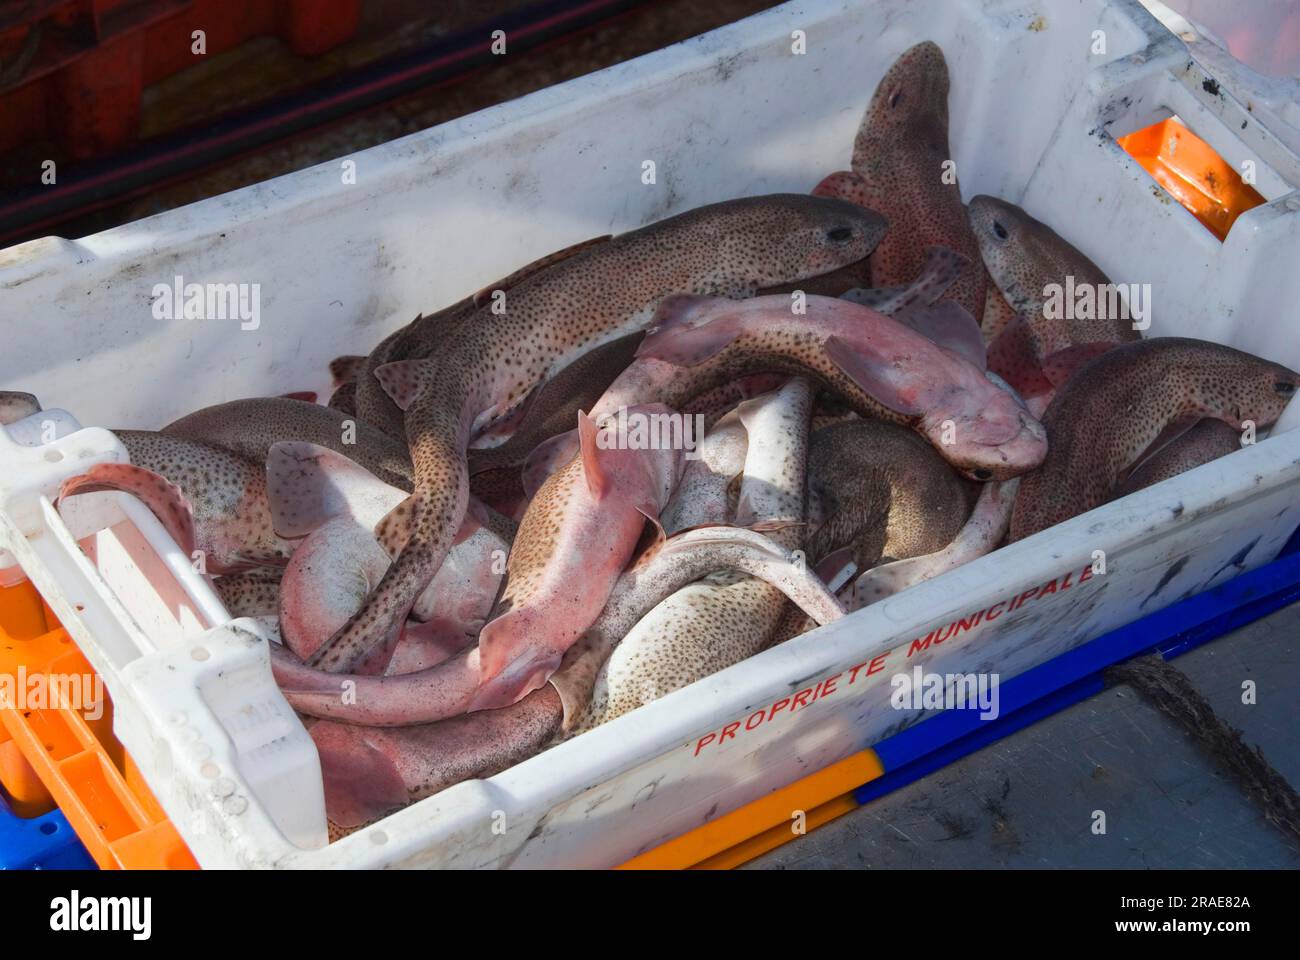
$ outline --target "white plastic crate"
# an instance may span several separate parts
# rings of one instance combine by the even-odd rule
[[[708,35],[385,145],[75,242],[49,239],[0,251],[0,294],[6,349],[0,356],[0,388],[29,390],[87,423],[151,429],[204,405],[244,396],[326,388],[331,357],[368,351],[385,333],[562,245],[638,226],[707,202],[756,193],[809,190],[824,174],[847,166],[853,136],[877,80],[901,51],[924,38],[940,43],[952,69],[951,140],[964,195],[990,193],[1021,203],[1076,244],[1117,281],[1153,284],[1153,335],[1180,334],[1218,340],[1300,368],[1300,342],[1289,319],[1300,296],[1300,167],[1288,131],[1266,129],[1225,84],[1212,94],[1203,67],[1135,0],[985,0],[830,2],[791,3]],[[218,623],[221,609],[139,504],[120,494],[91,496],[66,527],[48,504],[61,478],[117,451],[112,437],[89,428],[60,438],[64,459],[0,441],[0,536],[104,678],[115,702],[117,732],[202,866],[610,866],[855,752],[920,718],[890,708],[888,678],[895,668],[1015,675],[1112,628],[1272,559],[1300,520],[1300,432],[1283,433],[1300,415],[1294,407],[1265,442],[1068,522],[711,677],[487,780],[462,783],[327,847],[314,747],[272,683],[264,644]],[[1267,204],[1242,216],[1223,245],[1162,191],[1111,139],[1174,112],[1232,163],[1254,159]],[[154,284],[187,281],[260,283],[261,326],[242,331],[237,321],[157,321],[149,308]],[[105,527],[126,549],[96,551],[117,560],[101,571],[76,550],[71,537]],[[839,673],[834,692],[767,718],[770,705]],[[168,602],[160,607],[126,558],[150,561],[133,524],[162,559],[144,569]],[[933,632],[982,611],[977,624],[941,641]],[[1106,551],[1108,573],[1084,578],[1095,550]],[[657,163],[657,184],[640,182],[646,159]],[[159,624],[158,610],[188,611],[175,624]],[[807,54],[792,53],[793,31],[805,31]],[[355,161],[355,183],[344,183],[342,161]],[[1100,29],[1106,53],[1091,53]]]

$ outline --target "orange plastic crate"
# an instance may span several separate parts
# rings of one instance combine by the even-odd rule
[[[112,732],[112,705],[96,674],[29,581],[11,588],[0,588],[0,676],[6,684],[0,690],[0,779],[18,815],[32,817],[58,806],[100,868],[195,869],[196,862]],[[48,695],[38,704],[26,700],[40,683],[50,689],[55,683],[80,683],[83,703],[55,702],[58,698]]]
[[[1170,118],[1117,139],[1120,146],[1136,159],[1169,194],[1194,215],[1221,241],[1225,239],[1235,219],[1247,210],[1265,203],[1265,198],[1243,180],[1240,174],[1217,154],[1212,147],[1175,118]]]

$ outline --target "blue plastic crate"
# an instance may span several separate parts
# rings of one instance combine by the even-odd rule
[[[1103,672],[1109,666],[1143,654],[1158,653],[1169,660],[1300,600],[1300,532],[1297,528],[1274,561],[1195,596],[1190,597],[1093,640],[1007,681],[1001,689],[1002,716],[990,722],[981,721],[975,711],[944,711],[874,745],[886,773],[853,792],[860,805],[896,790],[981,748],[1104,690]]]
[[[57,809],[35,818],[23,819],[13,812],[4,793],[0,790],[0,870],[15,869],[96,869],[96,865],[61,811]]]

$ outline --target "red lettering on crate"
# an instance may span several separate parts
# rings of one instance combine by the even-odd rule
[[[913,639],[907,649],[907,657],[937,645],[1043,597],[1068,589],[1092,579],[1093,572],[1090,564],[1076,575],[1071,572],[1009,598],[1001,600],[985,608],[962,616],[942,626],[934,627],[923,636]],[[777,700],[767,707],[753,712],[743,721],[732,721],[718,730],[707,733],[697,741],[693,755],[698,756],[703,749],[711,745],[718,746],[729,739],[736,739],[738,732],[752,731],[770,722],[781,712],[791,713],[836,693],[845,672],[839,672],[823,679],[813,686]],[[892,650],[849,667],[847,685],[852,686],[861,676],[866,677],[881,673]]]

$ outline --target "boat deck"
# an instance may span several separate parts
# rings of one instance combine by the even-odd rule
[[[1127,685],[1117,685],[913,782],[749,863],[748,868],[785,869],[851,868],[891,869],[978,868],[1300,868],[1300,852],[1173,722]],[[1196,685],[1222,719],[1241,730],[1246,744],[1260,747],[1272,766],[1293,785],[1300,782],[1300,752],[1295,715],[1300,674],[1300,604],[1294,604],[1171,661]],[[1093,810],[1106,812],[1106,835],[1092,834]],[[1243,704],[1242,683],[1254,679],[1256,704]]]

